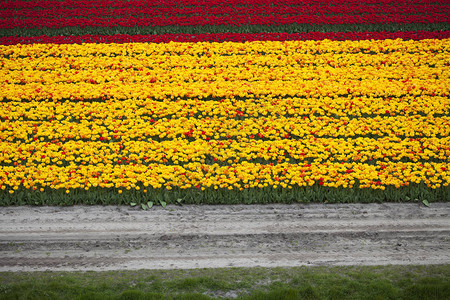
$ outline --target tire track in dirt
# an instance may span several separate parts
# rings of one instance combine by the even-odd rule
[[[107,206],[43,207],[0,207],[0,271],[85,270],[151,269],[230,267],[325,265],[376,265],[399,264],[450,264],[450,203],[433,203],[428,207],[415,203],[402,204],[387,203],[383,204],[305,204],[283,205],[181,206],[154,207],[150,212],[128,207]]]

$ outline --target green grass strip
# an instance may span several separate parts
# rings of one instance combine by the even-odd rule
[[[446,299],[450,294],[450,265],[431,265],[427,266],[390,266],[306,267],[284,268],[241,268],[219,269],[169,270],[114,271],[102,272],[0,272],[0,299],[175,299],[211,299],[215,298],[260,299],[418,299]]]
[[[310,24],[293,24],[276,26],[256,25],[246,25],[240,26],[224,25],[192,26],[132,27],[82,27],[46,28],[41,29],[27,28],[0,29],[0,37],[11,36],[38,36],[43,35],[47,36],[94,35],[111,35],[118,34],[139,35],[162,34],[191,34],[214,33],[222,33],[226,32],[235,33],[262,33],[269,32],[281,33],[324,32],[374,32],[385,31],[389,32],[406,31],[431,31],[450,30],[450,24],[446,23],[421,24],[415,23],[409,23],[403,24],[394,23],[390,24],[335,24],[324,25]]]
[[[5,190],[0,190],[0,206],[25,205],[54,205],[59,206],[82,205],[139,205],[151,202],[156,205],[161,204],[209,204],[213,205],[222,204],[233,204],[308,203],[312,202],[323,203],[364,203],[387,202],[420,202],[425,200],[429,202],[443,202],[450,201],[450,186],[433,189],[428,187],[424,184],[412,184],[403,187],[387,186],[385,190],[366,188],[358,188],[358,182],[354,188],[339,188],[322,186],[317,183],[311,186],[303,187],[295,186],[291,189],[279,187],[275,189],[270,186],[259,188],[237,189],[229,190],[225,188],[215,189],[211,187],[204,190],[194,187],[187,189],[174,188],[170,190],[163,188],[155,189],[141,186],[140,190],[121,188],[122,192],[115,188],[106,188],[92,187],[88,190],[80,189],[73,189],[67,194],[65,189],[53,189],[46,187],[42,193],[39,189],[35,191],[22,188],[11,194]]]

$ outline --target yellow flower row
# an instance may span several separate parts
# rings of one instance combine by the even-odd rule
[[[423,96],[417,97],[406,95],[399,98],[393,97],[368,97],[364,95],[359,97],[327,97],[311,98],[289,97],[273,97],[268,95],[255,98],[240,99],[235,97],[207,100],[202,100],[195,98],[182,99],[178,98],[159,101],[151,99],[140,100],[136,99],[96,101],[92,102],[74,101],[52,102],[35,100],[27,102],[10,101],[6,102],[0,102],[0,118],[8,118],[8,120],[43,120],[54,118],[59,120],[82,119],[88,117],[105,119],[111,116],[117,117],[121,116],[139,118],[147,116],[155,119],[167,117],[187,117],[191,116],[206,117],[234,117],[242,114],[247,117],[262,117],[270,115],[305,116],[313,114],[334,116],[339,117],[367,115],[414,115],[418,113],[427,114],[446,114],[450,109],[450,98],[439,96]]]
[[[399,187],[415,183],[424,183],[433,188],[448,186],[450,180],[449,163],[409,163],[395,162],[379,163],[375,165],[359,163],[294,164],[282,163],[274,165],[243,162],[226,166],[215,164],[190,163],[184,166],[166,165],[161,164],[116,166],[98,164],[85,166],[74,164],[67,166],[0,166],[1,189],[5,190],[8,186],[11,192],[18,190],[20,186],[30,189],[49,187],[53,189],[72,189],[83,188],[87,190],[92,187],[137,189],[146,188],[162,188],[170,189],[177,187],[184,189],[195,187],[202,189],[212,187],[234,189],[261,188],[267,186],[289,188],[296,186],[307,186],[318,184],[325,186],[351,188],[358,181],[361,187],[366,187],[384,189],[388,185]]]
[[[363,117],[351,119],[347,118],[317,117],[296,117],[274,116],[244,119],[223,117],[215,118],[164,118],[153,122],[151,117],[143,117],[136,119],[116,119],[112,117],[105,119],[97,119],[82,120],[78,123],[67,121],[47,121],[38,123],[34,121],[5,121],[0,124],[0,139],[11,142],[18,139],[28,142],[35,140],[55,139],[63,141],[73,139],[108,140],[117,139],[128,141],[133,139],[144,140],[149,138],[170,139],[191,137],[209,139],[224,139],[235,138],[245,141],[256,137],[280,140],[292,138],[302,138],[308,135],[338,137],[350,137],[371,135],[384,136],[429,137],[441,136],[447,138],[450,134],[450,116],[433,117],[432,115],[424,116],[414,115],[412,116],[389,116]]]
[[[311,137],[299,140],[292,139],[280,140],[214,140],[208,141],[200,139],[189,141],[185,139],[168,140],[159,142],[151,141],[134,141],[105,143],[97,141],[79,141],[71,140],[64,143],[34,141],[26,143],[20,142],[0,142],[0,164],[23,164],[27,166],[52,165],[61,165],[71,163],[90,165],[102,164],[163,163],[169,162],[176,165],[194,162],[224,162],[230,164],[242,161],[260,160],[284,162],[297,160],[302,161],[311,160],[315,162],[331,161],[366,162],[381,160],[386,161],[398,161],[404,159],[416,162],[420,160],[440,160],[444,162],[450,162],[450,137],[442,138],[400,139],[395,137],[346,139],[340,138],[318,138]]]
[[[356,57],[347,53],[337,54],[330,54],[329,58],[322,55],[312,55],[307,60],[303,55],[298,58],[282,55],[290,61],[282,60],[266,55],[260,57],[264,59],[256,59],[250,54],[244,55],[226,56],[222,59],[210,58],[204,62],[189,56],[183,59],[175,55],[165,57],[165,64],[159,64],[159,58],[153,56],[151,61],[145,57],[138,57],[128,58],[124,65],[122,56],[113,58],[97,56],[91,57],[73,57],[70,61],[62,58],[44,57],[30,61],[26,59],[6,59],[0,74],[0,82],[17,84],[38,83],[70,83],[85,82],[94,83],[117,82],[148,82],[152,80],[164,83],[203,81],[229,81],[246,80],[251,82],[274,80],[278,78],[285,80],[301,80],[323,79],[342,80],[344,74],[346,79],[368,79],[376,77],[400,80],[413,77],[417,80],[430,80],[434,81],[438,78],[448,78],[450,71],[445,67],[446,53],[439,53],[430,60],[423,61],[423,56],[419,53],[411,54],[407,52],[395,57],[385,58],[383,54],[376,55],[362,54]],[[346,61],[350,57],[355,61]]]
[[[84,82],[69,84],[56,84],[34,83],[24,85],[0,84],[0,99],[5,99],[17,101],[30,100],[41,100],[52,99],[53,101],[85,99],[102,99],[113,98],[122,100],[127,99],[172,99],[178,97],[196,97],[200,99],[210,97],[259,97],[263,95],[309,97],[335,97],[350,94],[354,97],[365,95],[369,97],[401,97],[405,95],[417,96],[432,95],[446,96],[450,94],[450,83],[448,78],[434,82],[426,80],[415,79],[410,82],[396,81],[385,78],[373,78],[364,80],[356,79],[350,79],[339,81],[330,79],[320,80],[286,80],[278,79],[271,81],[237,81],[229,82],[224,80],[215,82],[203,81],[186,82],[184,81],[168,83],[164,82],[149,83],[121,82],[113,82],[94,84]]]
[[[180,56],[187,55],[196,56],[200,59],[207,59],[214,55],[224,56],[229,55],[240,55],[248,53],[255,56],[260,54],[270,56],[282,53],[288,56],[299,54],[321,55],[347,53],[354,54],[361,53],[368,54],[381,53],[385,54],[402,52],[419,53],[432,56],[449,51],[448,39],[408,40],[398,40],[384,39],[386,40],[336,41],[327,40],[317,41],[255,41],[242,43],[238,42],[190,42],[149,43],[93,44],[89,43],[81,44],[42,44],[14,45],[10,46],[0,45],[0,54],[16,59],[23,57],[29,57],[36,59],[49,56],[58,57],[64,57],[73,55],[82,57],[99,55],[112,56],[148,56],[164,58],[168,55],[175,54]]]

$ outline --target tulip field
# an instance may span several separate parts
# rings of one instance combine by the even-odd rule
[[[450,2],[425,0],[395,1],[310,0],[256,1],[251,4],[242,0],[124,1],[111,0],[97,1],[2,1],[0,9],[0,205],[138,204],[197,203],[207,204],[319,202],[450,201]]]

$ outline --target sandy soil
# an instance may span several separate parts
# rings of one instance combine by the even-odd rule
[[[0,207],[0,271],[89,270],[201,268],[230,267],[325,265],[443,264],[450,264],[450,203],[434,203],[429,207],[419,204],[391,204],[357,204],[325,205],[318,204],[229,206],[179,206],[155,207],[148,211],[129,207],[101,206],[51,207]]]

